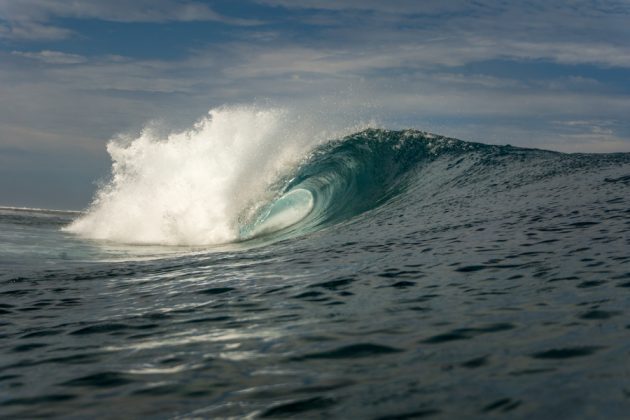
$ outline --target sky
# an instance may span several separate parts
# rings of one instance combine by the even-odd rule
[[[137,131],[152,120],[177,130],[188,127],[211,109],[223,105],[265,103],[304,110],[320,109],[358,119],[373,120],[386,129],[415,128],[465,140],[550,149],[565,152],[630,152],[630,0],[530,0],[524,3],[505,0],[440,1],[436,0],[133,0],[0,0],[0,205],[69,209],[85,209],[99,183],[107,178],[111,164],[105,145],[115,135]]]

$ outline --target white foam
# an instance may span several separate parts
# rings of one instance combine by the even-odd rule
[[[190,130],[161,136],[147,127],[138,138],[119,138],[110,142],[107,148],[112,160],[112,180],[97,195],[88,212],[65,229],[85,237],[131,244],[200,245],[224,243],[238,239],[237,217],[247,208],[264,199],[268,187],[279,175],[297,162],[322,137],[299,126],[286,110],[242,106],[213,109]]]

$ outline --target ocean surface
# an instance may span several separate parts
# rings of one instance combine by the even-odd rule
[[[292,152],[289,159],[272,146],[268,121],[220,149],[215,139],[226,133],[219,114],[210,125],[158,142],[147,134],[131,142],[110,144],[113,163],[112,179],[101,187],[91,208],[82,213],[30,209],[0,208],[0,417],[5,418],[283,418],[411,419],[416,418],[628,418],[630,399],[630,154],[572,154],[466,142],[417,131],[363,130]]]

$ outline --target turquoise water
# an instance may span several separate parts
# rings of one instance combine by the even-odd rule
[[[517,418],[625,418],[630,407],[630,320],[630,154],[562,154],[548,151],[470,143],[414,131],[365,130],[315,148],[289,172],[281,173],[263,203],[238,216],[239,239],[215,245],[138,245],[77,235],[64,228],[83,215],[75,213],[3,208],[0,213],[0,414],[4,417],[86,417],[225,418],[229,417],[366,418],[485,418],[495,414]]]

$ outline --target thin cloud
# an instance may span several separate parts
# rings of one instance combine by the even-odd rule
[[[59,51],[44,50],[39,52],[29,52],[13,51],[11,54],[51,64],[77,64],[84,63],[87,61],[86,57],[80,55],[61,52]]]
[[[303,0],[299,1],[289,0],[255,0],[257,3],[273,6],[278,6],[289,9],[303,9],[341,11],[359,10],[374,12],[385,12],[400,15],[411,14],[431,14],[475,12],[501,11],[512,10],[516,7],[520,10],[535,10],[547,12],[556,9],[571,10],[579,13],[595,15],[630,13],[630,3],[626,0],[575,0],[567,5],[565,1],[556,3],[545,0],[531,0],[521,5],[493,0],[478,0],[473,2],[466,0],[453,0],[446,2],[442,0],[391,0],[387,1],[377,0]]]
[[[39,40],[45,40],[52,41],[64,39],[73,35],[74,31],[48,24],[45,24],[29,20],[13,21],[7,21],[3,22],[0,18],[0,38],[30,41]]]
[[[235,18],[223,15],[216,12],[206,4],[196,1],[154,0],[136,0],[132,1],[118,0],[103,1],[99,0],[84,0],[80,2],[74,2],[62,0],[0,0],[0,37],[13,39],[32,40],[57,40],[70,37],[74,33],[55,24],[53,20],[61,18],[84,19],[94,19],[106,21],[127,23],[140,22],[160,23],[175,22],[214,21],[232,25],[247,26],[262,24],[260,20]]]
[[[344,1],[328,0],[305,0],[301,1],[283,0],[255,0],[259,3],[274,6],[279,6],[290,9],[311,9],[318,10],[349,11],[353,10],[382,12],[398,14],[413,13],[434,14],[452,12],[470,9],[470,2],[459,0],[445,2],[441,0],[426,0],[422,1],[412,0],[383,1],[381,0],[348,0]]]

